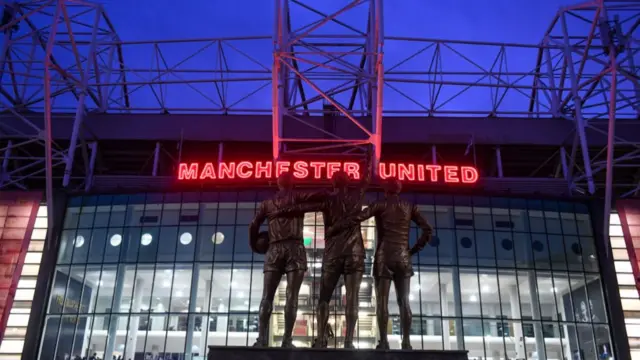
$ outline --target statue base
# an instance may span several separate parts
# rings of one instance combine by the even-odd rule
[[[334,360],[338,358],[346,360],[468,360],[467,351],[462,351],[414,350],[385,350],[363,349],[334,349],[296,348],[292,349],[275,347],[263,348],[228,346],[209,346],[208,360]]]

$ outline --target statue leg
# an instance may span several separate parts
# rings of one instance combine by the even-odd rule
[[[388,310],[389,290],[390,292],[391,279],[386,277],[378,277],[375,279],[376,293],[378,330],[380,338],[377,349],[389,349],[387,334],[388,319],[389,317]]]
[[[410,277],[405,276],[405,274],[398,274],[394,276],[394,284],[397,296],[397,300],[400,311],[400,317],[402,336],[402,349],[411,349],[410,336],[410,332],[412,321],[412,314],[409,301],[410,285]]]
[[[281,272],[272,271],[264,272],[263,288],[263,292],[259,310],[259,335],[254,347],[266,347],[267,345],[268,328],[270,319],[272,313],[273,301],[276,292],[282,276]]]
[[[321,277],[319,297],[317,311],[317,323],[318,329],[317,331],[318,337],[313,347],[322,348],[327,347],[328,335],[328,327],[327,327],[329,315],[329,303],[334,291],[340,277],[340,273],[335,271],[331,271],[330,266],[323,267],[323,271]]]
[[[355,329],[358,319],[359,294],[361,281],[362,282],[363,272],[356,272],[345,274],[346,302],[346,308],[345,312],[346,322],[346,331],[344,347],[354,349],[353,341]]]
[[[285,316],[285,328],[282,347],[293,347],[292,342],[292,334],[297,315],[298,297],[300,288],[304,278],[305,270],[295,270],[287,273],[287,287],[286,291]]]

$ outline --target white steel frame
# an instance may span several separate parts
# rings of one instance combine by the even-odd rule
[[[83,117],[90,113],[167,113],[272,114],[274,159],[293,152],[317,153],[329,151],[358,154],[368,145],[374,146],[376,160],[381,156],[382,116],[441,116],[445,125],[447,116],[550,118],[574,123],[574,140],[558,150],[556,160],[572,192],[593,193],[602,188],[606,192],[606,223],[615,185],[629,188],[625,196],[637,195],[640,184],[614,184],[613,168],[639,166],[640,144],[628,141],[614,131],[616,121],[638,121],[640,116],[640,82],[636,63],[640,49],[640,0],[615,1],[595,0],[560,9],[539,44],[456,41],[384,35],[382,0],[352,0],[344,7],[326,12],[300,0],[275,0],[274,33],[265,36],[147,41],[124,41],[119,39],[101,5],[84,1],[60,0],[8,2],[0,1],[3,8],[14,10],[10,21],[0,26],[3,33],[2,52],[0,56],[0,107],[9,114],[0,115],[0,136],[12,139],[3,149],[1,187],[20,186],[22,179],[46,174],[48,200],[55,186],[69,186],[73,169],[85,168],[85,187],[90,187],[99,140],[82,131]],[[338,121],[351,122],[361,130],[363,136],[347,139],[309,122],[308,116],[326,116],[328,111],[322,103],[332,104],[331,114]],[[75,118],[69,147],[60,147],[52,140],[53,114],[66,113]],[[285,119],[307,124],[310,131],[325,134],[323,139],[287,135]],[[607,146],[594,154],[584,130],[588,129],[607,138]],[[483,64],[467,54],[480,52],[496,54],[491,64]],[[296,23],[300,10],[315,14],[318,20],[306,25]],[[2,116],[22,118],[25,128],[16,129],[2,123]],[[35,142],[44,144],[42,154],[26,154],[20,149]],[[24,114],[25,109],[44,113],[44,123],[34,123]],[[32,164],[15,169],[9,166],[13,159],[30,160]],[[358,28],[344,18],[347,12],[362,20]],[[53,178],[52,169],[59,166],[66,170],[62,179]],[[594,180],[595,174],[606,172],[604,184]],[[206,59],[207,67],[192,64],[197,57]],[[135,49],[136,56],[127,57],[128,49]],[[189,99],[176,95],[191,93]]]

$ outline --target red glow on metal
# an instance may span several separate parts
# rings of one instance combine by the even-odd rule
[[[338,171],[345,171],[351,178],[356,180],[360,179],[361,173],[360,164],[356,162],[322,161],[242,161],[238,162],[224,162],[217,164],[211,162],[199,163],[195,162],[189,163],[183,163],[179,164],[178,179],[183,181],[194,180],[207,181],[245,179],[271,179],[276,178],[284,172],[291,172],[295,178],[303,180],[328,180]],[[396,177],[402,181],[422,183],[475,184],[479,179],[479,174],[476,168],[471,166],[443,165],[432,165],[416,163],[392,162],[384,162],[379,164],[378,173],[381,179]]]

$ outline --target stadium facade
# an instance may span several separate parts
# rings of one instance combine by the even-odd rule
[[[271,196],[276,175],[292,170],[302,190],[326,187],[331,173],[341,168],[357,178],[366,149],[373,148],[377,177],[399,176],[405,184],[403,196],[416,204],[435,229],[435,239],[415,259],[410,299],[414,317],[410,338],[414,349],[466,349],[471,359],[640,359],[640,301],[635,247],[637,243],[640,124],[640,95],[634,57],[638,50],[638,1],[591,2],[561,9],[538,45],[389,37],[383,33],[382,0],[354,1],[341,9],[319,10],[297,1],[276,0],[273,36],[125,42],[118,37],[101,5],[61,1],[10,4],[3,11],[4,45],[0,149],[3,153],[0,187],[4,271],[0,359],[136,359],[202,359],[210,345],[251,346],[257,335],[257,312],[263,288],[262,256],[249,251],[247,229],[259,202]],[[321,214],[305,214],[304,243],[310,265],[301,292],[294,338],[296,346],[308,347],[316,335],[315,312],[325,233]],[[377,339],[371,262],[376,243],[375,223],[371,219],[362,225],[367,253],[367,271],[360,290],[357,348],[374,348]],[[341,347],[344,329],[344,290],[340,283],[331,303],[332,347]],[[284,284],[280,285],[270,326],[269,343],[276,347],[283,334]],[[390,347],[400,348],[398,308],[390,303]],[[295,25],[296,6],[319,16],[317,23]],[[366,18],[360,30],[339,19],[349,13]],[[148,49],[157,61],[153,69],[137,58]],[[190,58],[217,59],[213,66],[188,65]],[[492,54],[488,65],[465,54],[469,48],[473,54]],[[375,182],[366,195],[369,202],[382,196]],[[507,68],[507,52],[522,60]],[[28,64],[42,64],[42,74]]]

